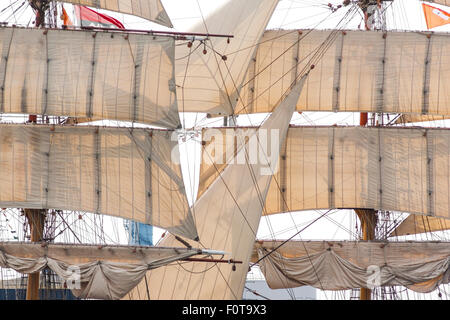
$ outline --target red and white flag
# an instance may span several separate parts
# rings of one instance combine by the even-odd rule
[[[450,24],[450,14],[441,9],[432,6],[427,4],[422,4],[423,9],[427,26],[428,29],[434,28],[440,26],[448,24]]]
[[[104,14],[100,13],[89,8],[84,6],[75,6],[76,14],[77,18],[80,22],[82,27],[90,26],[93,27],[110,28],[114,28],[125,29],[124,25],[118,20],[114,18]]]

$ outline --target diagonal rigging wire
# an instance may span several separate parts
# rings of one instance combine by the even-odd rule
[[[312,59],[317,59],[316,61],[320,60],[325,52],[331,44],[335,39],[337,35],[337,31],[333,31],[321,46],[326,47],[322,53],[318,49],[308,63],[311,64],[315,61]],[[254,173],[252,169],[248,163],[248,156],[247,151],[244,146],[244,150],[246,151],[247,163],[249,167],[250,172],[254,181],[255,187],[258,193],[259,198],[262,203],[262,207],[264,208],[264,202],[262,198],[261,193],[255,179]],[[355,14],[355,7],[352,7],[341,20],[341,23],[348,16],[349,16],[352,10],[354,11],[353,13]],[[298,77],[302,76],[306,70],[309,64],[307,64],[302,71]],[[277,183],[278,188],[281,190],[277,180],[274,178]],[[284,197],[283,198],[286,204],[286,207],[289,208]],[[234,86],[237,91],[236,85],[233,80]],[[228,73],[230,76],[232,78],[229,70],[228,68]],[[330,43],[326,43],[328,39]],[[217,168],[214,164],[214,166],[217,171]],[[221,172],[218,172],[220,177]],[[314,271],[316,271],[314,267],[313,265]],[[320,279],[318,279],[318,280],[320,284]],[[226,67],[228,67],[225,62]],[[295,79],[294,81],[294,82],[298,79]],[[308,256],[309,259],[309,253]],[[259,143],[259,138],[258,141]],[[311,260],[310,261],[312,264]],[[317,277],[317,272],[316,275]]]
[[[255,185],[256,190],[258,193],[258,197],[261,203],[261,205],[264,209],[264,202],[262,198],[261,193],[257,184],[255,181],[256,177],[255,179],[254,173],[249,165],[248,160],[247,162],[247,164],[249,167],[253,182]],[[319,59],[323,56],[323,53],[318,55],[317,56],[317,51],[316,54],[315,54],[312,59],[311,57],[310,64],[312,60],[313,61],[314,58]],[[236,204],[239,210],[243,216],[243,218],[247,221],[241,210],[238,205],[233,196],[232,197]],[[221,176],[221,172],[217,170],[217,168],[214,163],[214,166],[217,171],[218,171],[219,175],[219,177],[223,179]],[[232,78],[229,71],[228,69],[228,74]],[[327,50],[329,46],[325,45],[325,46]],[[346,16],[348,15],[351,10],[350,9]],[[246,153],[247,161],[248,159],[248,153],[247,155]],[[213,47],[214,52],[218,53],[214,50],[214,48]],[[251,226],[249,224],[249,226],[251,230]],[[245,148],[244,146],[244,150],[247,151]],[[221,76],[223,75],[220,72]],[[236,86],[233,80],[234,85]],[[227,189],[229,188],[226,185]],[[334,41],[334,39],[331,40]],[[255,233],[254,230],[253,233]],[[344,20],[343,18],[342,20]],[[228,68],[228,66],[226,67]],[[300,75],[302,75],[301,73]],[[296,78],[295,80],[297,80]],[[236,89],[238,88],[234,88]],[[216,59],[217,61],[217,58]],[[225,64],[226,66],[226,63]],[[220,71],[220,68],[219,69]],[[248,225],[248,222],[247,223]],[[319,280],[320,282],[320,279]]]

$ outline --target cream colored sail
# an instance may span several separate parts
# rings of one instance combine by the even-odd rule
[[[449,230],[450,228],[450,220],[446,219],[424,216],[409,215],[390,235],[390,237],[398,236],[411,235],[423,233],[429,233],[438,231]]]
[[[356,288],[372,288],[382,286],[405,286],[414,291],[424,293],[433,291],[441,284],[446,284],[450,282],[450,254],[448,242],[377,242],[345,241],[333,242],[325,241],[321,242],[313,241],[289,241],[273,252],[283,241],[265,241],[256,245],[261,269],[270,288],[274,289],[295,287],[309,285],[324,290],[342,290]]]
[[[145,35],[82,31],[27,29],[2,27],[0,31],[0,48],[3,58],[0,63],[0,113],[11,113],[38,114],[140,122],[162,127],[175,128],[180,124],[174,81],[174,39],[169,37],[156,37]]]
[[[172,132],[142,129],[77,126],[13,125],[1,124],[0,129],[0,175],[2,179],[0,186],[0,207],[73,210],[111,215],[161,227],[169,230],[174,233],[193,239],[197,238],[197,233],[193,218],[187,202],[180,166],[172,159],[172,152],[178,148],[177,139],[171,139]]]
[[[425,122],[434,121],[445,120],[450,118],[449,116],[428,115],[414,114],[403,114],[393,123],[396,124],[402,124],[420,122]]]
[[[432,0],[428,1],[428,0],[426,2],[436,3],[441,5],[450,6],[450,0]]]
[[[370,127],[290,127],[285,146],[281,155],[280,168],[271,184],[266,201],[265,214],[273,214],[290,211],[337,208],[366,208],[414,213],[450,219],[449,181],[450,155],[450,131],[445,129]],[[200,197],[217,178],[217,170],[211,169],[211,165],[203,161],[201,167],[199,190]],[[203,158],[212,157],[217,147],[227,149],[225,140],[215,139],[214,143],[206,142]],[[220,130],[226,135],[225,131],[235,130],[229,128]]]
[[[147,270],[157,268],[173,262],[187,258],[201,253],[201,249],[141,247],[125,247],[101,245],[46,244],[44,247],[42,244],[17,242],[0,242],[0,267],[13,269],[21,273],[30,274],[49,268],[64,280],[77,297],[85,299],[120,299],[142,280]]]
[[[160,0],[60,0],[60,2],[65,2],[77,5],[81,5],[123,13],[141,17],[146,19],[168,27],[173,27],[169,17],[166,12]]]
[[[185,45],[177,47],[176,54],[176,73],[177,91],[179,102],[179,110],[185,112],[202,112],[216,114],[232,114],[239,96],[241,85],[250,61],[255,50],[255,46],[260,39],[279,0],[230,0],[209,16],[205,17],[205,20],[189,30],[190,32],[229,35],[234,37],[230,39],[213,37],[206,41],[207,54],[203,54],[204,47],[196,41],[190,49]],[[226,60],[221,59],[224,55]]]
[[[153,284],[153,299],[241,299],[248,270],[248,265],[271,177],[266,171],[277,167],[277,159],[270,163],[268,158],[263,156],[260,162],[252,163],[248,160],[240,164],[231,161],[221,175],[202,196],[195,203],[193,208],[199,232],[200,244],[205,247],[223,251],[228,253],[227,259],[232,259],[243,263],[237,264],[234,272],[231,265],[223,264],[210,265],[210,263],[198,262],[180,265],[173,265],[161,268],[152,272],[147,276],[148,282]],[[278,138],[281,143],[275,147],[281,146],[284,140],[292,114],[306,76],[304,76],[261,127],[258,132],[275,130],[274,135],[268,134],[268,141],[275,144]],[[241,156],[247,154],[251,157],[249,144],[238,137],[238,143],[237,148]],[[161,241],[161,246],[181,246],[170,234]],[[129,298],[136,298],[136,294],[145,289],[142,283]]]
[[[449,74],[446,69],[450,62],[450,38],[444,33],[359,31],[314,30],[285,30],[283,31],[266,31],[260,41],[255,57],[255,61],[251,63],[240,95],[242,99],[235,108],[236,113],[247,113],[268,112],[273,109],[277,99],[288,87],[291,80],[304,68],[312,54],[314,54],[328,36],[335,39],[311,74],[297,103],[297,111],[314,111],[408,113],[450,116],[450,87]]]

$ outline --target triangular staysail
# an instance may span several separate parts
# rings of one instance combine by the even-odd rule
[[[184,45],[177,47],[176,56],[176,68],[177,94],[179,101],[179,110],[185,112],[201,112],[226,115],[233,114],[239,95],[242,82],[256,46],[268,23],[279,0],[231,0],[209,16],[205,17],[205,20],[188,31],[192,32],[214,34],[232,35],[233,39],[221,38],[211,38],[205,42],[205,46],[194,43],[190,49]],[[202,52],[206,48],[206,55]]]
[[[167,266],[149,274],[148,279],[156,288],[153,295],[154,299],[241,299],[248,267],[248,263],[262,212],[271,177],[266,171],[277,168],[277,157],[273,162],[266,153],[266,157],[260,157],[260,162],[254,164],[247,162],[242,164],[230,163],[212,185],[194,204],[193,209],[199,232],[200,242],[202,246],[227,252],[233,260],[243,262],[235,266],[235,271],[228,265],[213,265],[199,262],[187,264],[180,266]],[[278,148],[282,146],[295,105],[306,77],[303,76],[263,125],[254,134],[268,133],[269,145],[277,144]],[[237,148],[241,156],[249,151],[249,146],[242,137],[238,138]],[[175,246],[180,244],[170,235],[161,241],[161,246]]]

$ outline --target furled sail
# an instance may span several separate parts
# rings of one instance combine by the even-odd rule
[[[372,288],[380,286],[405,286],[412,290],[424,293],[433,291],[441,284],[446,284],[450,282],[450,244],[446,242],[365,242],[345,241],[333,242],[325,241],[321,242],[313,241],[290,241],[284,244],[275,251],[271,251],[280,245],[283,241],[266,241],[256,244],[259,259],[263,258],[259,264],[268,284],[271,289],[288,288],[309,285],[324,290],[342,290],[356,288]]]
[[[187,202],[180,166],[172,158],[172,153],[178,148],[177,139],[171,139],[172,132],[168,131],[142,129],[75,126],[14,125],[1,124],[0,129],[0,175],[2,179],[0,186],[0,207],[73,210],[90,212],[115,216],[161,227],[193,240],[198,236],[191,212]]]
[[[446,230],[450,230],[450,220],[446,219],[424,216],[410,215],[390,234],[390,237],[399,236],[418,234],[423,233],[427,233]]]
[[[173,26],[160,0],[60,0],[58,1],[87,6],[133,15],[144,18],[159,24],[172,28]]]
[[[450,83],[447,67],[450,63],[450,39],[447,34],[416,32],[381,31],[285,30],[283,31],[266,31],[259,44],[254,61],[250,64],[241,94],[241,99],[236,107],[236,113],[247,113],[268,112],[273,109],[277,99],[288,87],[289,83],[305,66],[309,59],[329,36],[334,40],[308,79],[297,103],[297,110],[301,111],[410,113],[436,115],[450,115]]]
[[[289,211],[337,208],[366,208],[379,210],[398,211],[450,219],[449,181],[450,173],[450,131],[446,129],[375,127],[291,127],[288,132],[285,147],[281,153],[280,168],[271,184],[266,201],[265,214],[272,214]],[[227,149],[226,141],[216,138],[214,142],[206,141],[200,175],[199,196],[203,194],[217,178],[217,170],[203,160],[214,156],[215,149]],[[223,137],[226,137],[233,128],[222,129]],[[219,171],[222,165],[215,164]]]
[[[237,101],[239,97],[239,93],[244,75],[257,45],[279,0],[231,0],[209,16],[203,22],[192,28],[191,32],[228,35],[234,36],[232,39],[222,38],[211,38],[206,41],[206,46],[194,44],[190,49],[185,45],[177,47],[176,54],[176,71],[177,91],[179,102],[179,110],[185,112],[202,112],[216,114],[232,114]],[[204,47],[208,53],[203,54]]]
[[[0,113],[14,113],[37,114],[140,122],[163,127],[176,128],[180,123],[174,81],[174,39],[169,37],[134,34],[65,30],[22,29],[2,27],[0,31],[0,47],[2,51],[2,57],[0,65]]]
[[[202,253],[199,249],[150,247],[132,247],[61,244],[42,244],[15,242],[0,242],[0,268],[11,268],[21,273],[34,273],[48,267],[64,280],[77,297],[87,299],[120,299],[141,281],[147,270],[156,268]]]
[[[188,264],[167,266],[150,273],[148,281],[153,284],[154,292],[152,296],[156,299],[241,299],[248,270],[248,264],[254,243],[271,177],[267,170],[276,170],[278,158],[271,162],[266,152],[266,157],[262,156],[259,162],[253,163],[246,161],[241,164],[231,162],[212,185],[195,203],[193,207],[200,237],[200,244],[205,247],[227,252],[233,260],[243,262],[235,266],[234,272],[230,265],[212,265],[202,262],[197,262]],[[256,140],[257,135],[260,140],[262,132],[267,132],[268,143],[278,149],[282,146],[295,106],[306,76],[303,76],[268,119],[264,123],[253,136]],[[238,137],[239,144],[237,148],[241,156],[251,153],[246,139]],[[180,244],[171,236],[162,239],[161,246],[175,246]],[[137,288],[137,292],[143,288]]]

